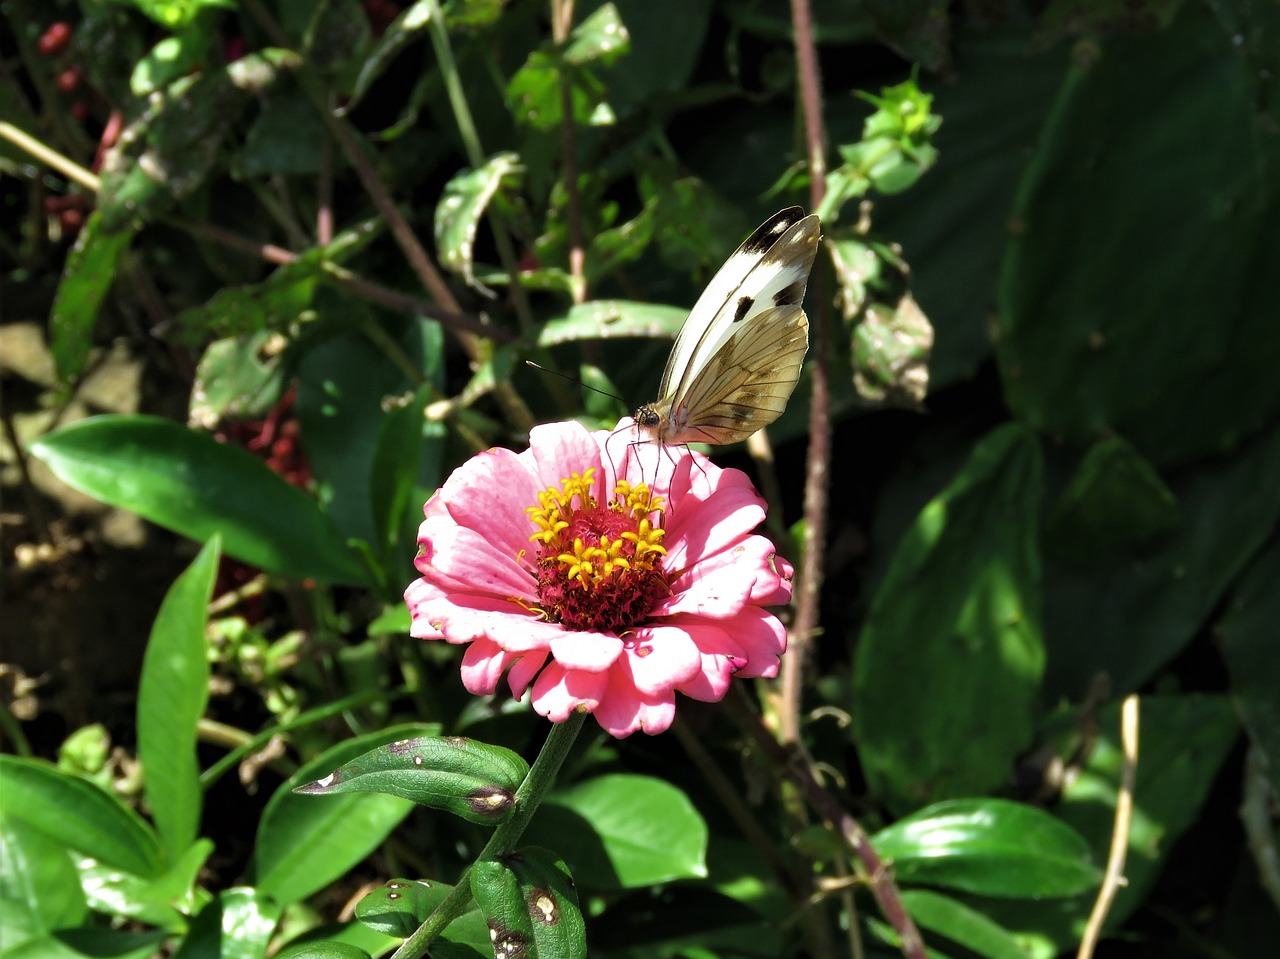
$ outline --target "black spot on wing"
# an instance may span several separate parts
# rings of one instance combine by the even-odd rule
[[[803,299],[807,278],[803,278],[796,281],[774,294],[773,301],[775,306],[784,306],[799,305]]]
[[[794,224],[804,217],[803,209],[797,206],[780,211],[755,230],[740,246],[738,253],[758,255],[767,252],[780,237]]]
[[[743,319],[751,308],[754,301],[752,297],[743,296],[738,301],[735,311],[733,323],[737,323]]]

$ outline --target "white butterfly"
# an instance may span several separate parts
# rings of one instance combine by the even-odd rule
[[[801,305],[821,234],[817,215],[805,216],[801,207],[789,207],[771,217],[748,237],[711,280],[684,323],[665,366],[657,401],[638,407],[633,419],[646,440],[668,446],[696,442],[724,444],[740,441],[773,422],[782,413],[798,379],[808,344],[808,321]]]

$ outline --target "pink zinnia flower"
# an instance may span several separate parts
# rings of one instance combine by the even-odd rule
[[[535,427],[524,453],[492,448],[461,465],[425,506],[416,565],[422,575],[405,591],[415,637],[469,645],[462,662],[463,685],[474,694],[493,694],[504,672],[515,697],[531,687],[533,708],[554,722],[562,722],[577,708],[587,709],[614,736],[665,731],[674,718],[676,692],[707,702],[721,699],[732,677],[774,677],[787,642],[784,627],[765,607],[789,600],[792,570],[765,537],[750,533],[764,518],[764,502],[745,475],[683,449],[630,444],[622,437],[569,422]]]

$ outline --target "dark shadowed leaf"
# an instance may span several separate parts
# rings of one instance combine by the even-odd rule
[[[102,215],[96,211],[87,219],[67,259],[50,316],[51,349],[59,378],[65,382],[82,372],[89,357],[99,309],[114,280],[120,260],[134,235],[134,230],[126,227],[109,230]]]
[[[953,483],[925,507],[898,546],[856,646],[854,730],[866,772],[878,797],[903,812],[939,799],[984,791],[998,786],[1010,775],[1017,754],[1029,744],[1035,724],[1034,703],[1045,661],[1040,629],[1040,563],[1038,545],[1041,457],[1037,438],[1013,425],[1001,427],[980,442]]]

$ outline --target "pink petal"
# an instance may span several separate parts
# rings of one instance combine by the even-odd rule
[[[455,588],[507,597],[533,598],[535,582],[532,576],[518,563],[516,555],[494,544],[485,536],[473,530],[429,519],[424,521],[419,536],[419,543],[426,547],[426,555],[419,558],[417,565],[423,576],[445,589]]]
[[[443,638],[451,643],[460,644],[483,639],[494,642],[512,654],[549,649],[552,641],[564,632],[560,626],[545,622],[535,614],[527,611],[511,600],[487,595],[452,591],[441,597],[431,598],[413,608],[414,618],[411,634],[419,638]]]
[[[534,472],[546,486],[557,485],[575,472],[583,476],[590,467],[597,467],[597,483],[604,479],[600,475],[601,459],[600,447],[595,438],[580,424],[574,421],[538,425],[530,431],[530,447],[526,454],[534,462]]]
[[[707,622],[684,617],[689,634],[700,652],[700,669],[692,678],[678,687],[679,692],[702,701],[713,702],[723,698],[735,673],[749,661],[748,651],[725,629],[726,621],[717,621],[714,625]]]
[[[739,663],[738,678],[775,677],[778,671],[780,658],[787,648],[787,636],[785,628],[778,618],[760,607],[749,607],[731,620],[723,621],[718,624],[746,651],[746,663]]]
[[[561,630],[559,634],[551,643],[550,650],[555,660],[566,669],[579,670],[595,673],[608,669],[622,653],[623,643],[618,637],[603,633],[583,631]]]
[[[738,495],[740,491],[733,491],[733,495],[717,495],[703,505],[690,500],[679,501],[674,509],[669,512],[664,543],[667,549],[667,561],[670,569],[680,569],[730,548],[741,541],[764,520],[765,514],[763,503],[752,489],[749,494]]]
[[[702,663],[699,649],[685,629],[678,625],[663,624],[637,630],[635,639],[627,643],[627,661],[635,687],[643,694],[650,696],[665,694],[696,675]]]
[[[534,681],[532,695],[532,703],[535,710],[553,722],[564,722],[578,706],[585,706],[590,712],[596,709],[608,683],[608,674],[566,670],[558,663],[553,661],[547,665]]]
[[[548,654],[544,652],[535,652],[520,657],[513,665],[508,675],[508,682],[514,697],[518,699],[522,697],[529,686],[548,659]]]
[[[548,484],[539,482],[527,460],[507,449],[495,448],[478,454],[453,473],[439,494],[447,502],[449,516],[459,525],[476,531],[503,553],[514,557],[520,550],[529,548],[529,536],[536,530],[524,511],[527,507],[537,504],[537,496]]]
[[[650,697],[640,693],[622,668],[610,670],[608,687],[598,706],[593,711],[595,717],[605,731],[617,738],[625,738],[640,729],[653,736],[666,730],[674,719],[675,708],[674,695],[669,692],[664,695]]]
[[[515,657],[504,651],[494,643],[484,640],[471,643],[464,655],[461,668],[462,682],[469,692],[476,695],[492,694],[495,690],[503,672]]]

